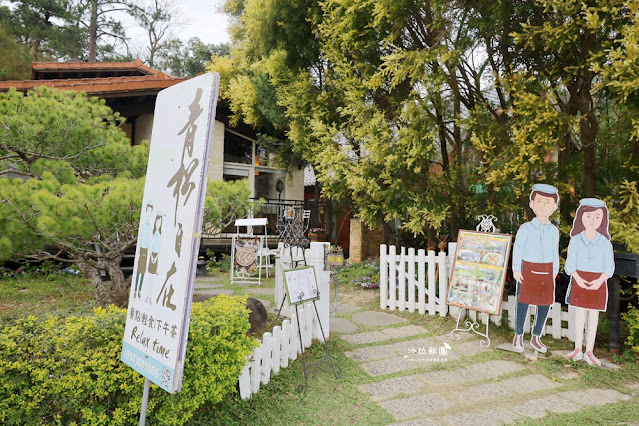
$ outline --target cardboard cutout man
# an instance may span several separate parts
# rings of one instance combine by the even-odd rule
[[[576,308],[576,325],[575,348],[566,358],[577,361],[584,358],[589,365],[601,367],[601,363],[593,354],[594,345],[598,323],[599,311],[605,311],[607,307],[608,294],[607,287],[607,279],[613,275],[615,267],[613,250],[608,229],[609,220],[607,208],[605,202],[595,198],[586,198],[581,200],[574,219],[565,267],[565,272],[572,277],[566,299],[566,303]],[[586,352],[582,354],[584,327],[586,314],[588,318],[588,333],[586,343]]]
[[[524,352],[523,333],[529,305],[537,305],[537,312],[530,342],[532,347],[543,354],[548,350],[540,339],[550,308],[554,302],[555,286],[555,280],[559,267],[559,231],[548,219],[557,208],[559,199],[557,187],[545,184],[534,184],[530,196],[530,206],[536,216],[533,220],[522,225],[517,232],[513,249],[512,270],[517,283],[517,299],[515,311],[516,327],[513,348],[516,352]]]

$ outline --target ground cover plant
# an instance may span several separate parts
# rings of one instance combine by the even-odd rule
[[[119,360],[127,310],[111,306],[107,309],[99,307],[89,314],[65,316],[51,315],[21,317],[2,327],[0,335],[0,375],[3,379],[0,388],[0,422],[4,424],[69,424],[73,423],[123,425],[134,424],[138,415],[143,387],[143,377]],[[234,392],[240,372],[256,341],[246,335],[249,326],[244,297],[221,296],[213,300],[193,305],[182,392],[171,395],[152,384],[150,396],[148,420],[153,424],[184,424],[200,407],[213,405],[223,400],[227,394]]]

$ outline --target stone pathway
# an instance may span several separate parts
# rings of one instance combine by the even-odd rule
[[[360,389],[391,414],[397,425],[475,425],[512,423],[518,420],[543,418],[550,412],[573,412],[589,407],[630,399],[631,397],[614,390],[591,388],[567,391],[572,379],[568,376],[559,376],[559,381],[530,371],[523,356],[522,363],[503,360],[479,361],[473,358],[477,353],[498,350],[493,347],[481,348],[478,337],[469,333],[460,333],[460,340],[454,342],[449,335],[428,336],[428,329],[413,325],[399,325],[407,320],[392,314],[371,311],[352,314],[353,322],[341,318],[333,319],[348,321],[379,328],[374,331],[360,332],[346,331],[338,336],[355,346],[345,354],[359,363],[370,376],[381,380],[360,385]],[[464,360],[463,366],[447,369],[442,364],[460,359]],[[339,329],[331,328],[331,332],[341,333]],[[400,377],[382,378],[392,374]]]

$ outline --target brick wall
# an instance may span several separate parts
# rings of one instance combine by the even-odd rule
[[[349,254],[351,263],[360,263],[368,257],[371,256],[379,256],[379,246],[386,242],[386,236],[382,226],[372,230],[368,229],[359,219],[351,218],[350,225],[350,241]]]

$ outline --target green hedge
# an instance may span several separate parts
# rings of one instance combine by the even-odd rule
[[[85,424],[118,425],[137,424],[142,395],[144,378],[119,360],[126,317],[126,310],[110,307],[106,309],[97,308],[92,315],[65,318],[53,316],[38,318],[30,316],[3,327],[0,336],[0,424]],[[249,326],[245,298],[220,296],[211,301],[193,304],[182,391],[172,396],[152,383],[147,414],[147,419],[156,424],[183,424],[201,407],[219,402],[227,395],[235,390],[239,375],[257,341],[246,336]]]

